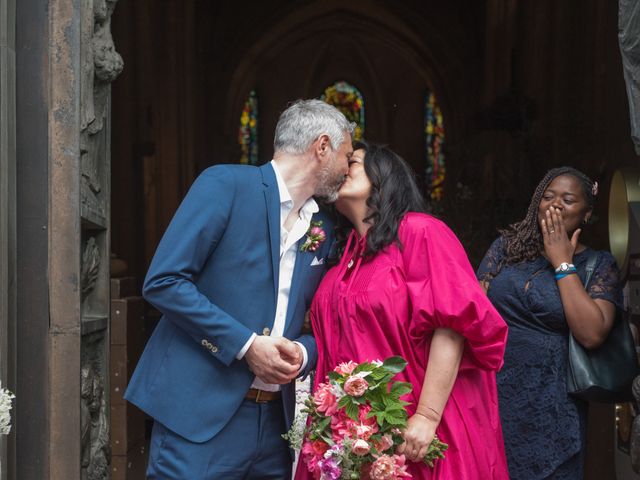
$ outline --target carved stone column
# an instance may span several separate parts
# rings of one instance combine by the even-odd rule
[[[120,55],[116,52],[110,29],[110,20],[117,0],[83,0],[81,13],[80,72],[80,206],[81,231],[80,240],[82,252],[81,265],[81,432],[81,462],[83,479],[96,480],[108,478],[111,453],[109,443],[109,336],[110,276],[109,272],[110,246],[109,234],[110,222],[110,99],[111,83],[123,70],[123,61]]]
[[[51,0],[49,13],[51,24],[49,138],[50,162],[49,272],[50,336],[50,479],[78,478],[95,480],[108,478],[110,461],[108,408],[109,318],[110,139],[109,132],[110,84],[122,70],[124,61],[116,51],[110,32],[110,20],[116,0]]]

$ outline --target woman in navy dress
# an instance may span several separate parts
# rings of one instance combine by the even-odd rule
[[[565,479],[582,480],[585,445],[586,410],[587,404],[568,395],[566,387],[569,332],[586,348],[595,348],[604,341],[614,321],[616,308],[621,308],[622,298],[618,269],[611,254],[604,251],[594,251],[579,242],[581,227],[590,220],[598,185],[580,172],[568,166],[550,170],[537,186],[525,219],[502,231],[485,256],[477,272],[477,276],[492,302],[509,326],[504,366],[498,376],[499,405],[511,480]],[[588,259],[595,255],[597,260],[594,272],[587,288],[582,284]]]

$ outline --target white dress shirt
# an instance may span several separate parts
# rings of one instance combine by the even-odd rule
[[[276,162],[272,160],[271,165],[274,170],[279,191],[280,201],[280,250],[279,273],[278,292],[275,318],[270,335],[274,337],[281,337],[284,332],[292,278],[298,249],[296,244],[308,231],[313,214],[320,210],[314,199],[310,198],[299,211],[298,217],[289,232],[284,227],[285,221],[293,208],[293,201],[284,181],[278,169]],[[267,383],[256,377],[251,387],[269,391],[276,391],[280,389],[280,385]],[[255,332],[237,355],[238,359],[242,359],[257,336]],[[308,355],[305,347],[301,343],[295,342],[300,346],[303,353],[302,371],[308,362]]]

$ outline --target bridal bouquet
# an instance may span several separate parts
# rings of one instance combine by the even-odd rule
[[[301,432],[295,432],[296,424],[286,436],[294,448],[301,448],[301,458],[315,478],[321,480],[357,479],[392,480],[411,477],[407,470],[404,455],[395,454],[396,447],[403,442],[402,431],[406,426],[408,417],[405,407],[408,403],[399,398],[412,390],[411,384],[404,382],[392,382],[392,378],[406,367],[406,361],[401,357],[391,357],[383,362],[375,361],[358,364],[351,362],[339,364],[328,376],[326,382],[319,385],[315,392],[306,399],[302,413],[308,414],[309,419]],[[425,463],[432,467],[437,458],[444,458],[443,452],[449,447],[435,437],[424,459]]]

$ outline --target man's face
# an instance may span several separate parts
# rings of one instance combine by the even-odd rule
[[[332,203],[336,201],[338,197],[338,191],[343,183],[349,170],[349,161],[353,152],[351,135],[345,132],[345,137],[338,149],[329,152],[326,162],[321,169],[319,173],[319,181],[316,190],[316,195],[328,203]]]

